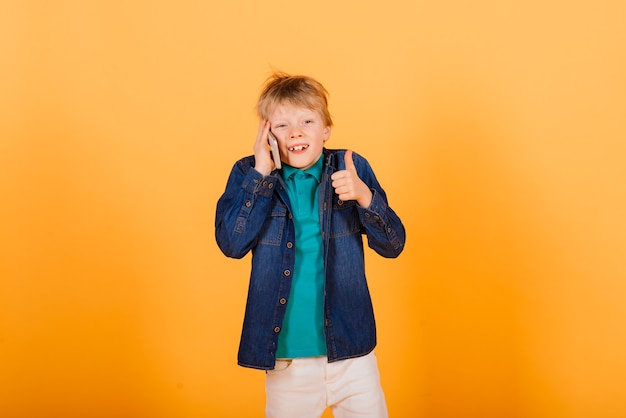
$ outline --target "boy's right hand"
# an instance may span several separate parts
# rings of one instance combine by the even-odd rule
[[[270,123],[266,120],[260,120],[258,131],[254,147],[255,165],[255,169],[264,176],[269,175],[274,168],[274,163],[270,153],[268,142],[268,133],[270,129]]]

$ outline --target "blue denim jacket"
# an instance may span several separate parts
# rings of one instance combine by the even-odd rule
[[[217,244],[226,256],[240,259],[252,250],[252,268],[237,362],[241,366],[267,370],[274,368],[277,344],[290,294],[291,276],[295,262],[295,233],[290,204],[282,177],[276,169],[266,178],[254,169],[254,157],[248,156],[236,162],[230,174],[225,191],[217,203],[215,230]],[[388,205],[385,193],[376,178],[368,162],[354,152],[353,158],[358,175],[372,190],[373,198],[369,208],[360,207],[356,201],[341,201],[335,193],[329,177],[336,171],[345,169],[344,156],[345,150],[323,150],[324,166],[319,191],[320,221],[324,248],[325,278],[324,308],[327,355],[329,362],[362,356],[372,351],[376,344],[376,333],[373,309],[365,275],[362,234],[366,234],[368,246],[385,258],[398,257],[405,245],[405,229],[400,219]]]

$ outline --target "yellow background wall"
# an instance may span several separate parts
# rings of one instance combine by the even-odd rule
[[[379,361],[391,417],[465,418],[622,418],[626,416],[626,32],[623,27],[626,6],[620,0],[404,1],[283,1],[117,0],[73,1],[1,0],[0,19],[0,416],[8,418],[79,418],[261,417],[264,373],[235,366],[250,261],[225,259],[213,239],[214,208],[234,160],[251,153],[257,125],[253,107],[262,83],[273,68],[315,76],[329,88],[336,127],[328,147],[352,148],[370,160],[408,230],[407,250],[397,261],[366,254],[379,329]]]

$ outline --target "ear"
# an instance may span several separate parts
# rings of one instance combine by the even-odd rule
[[[331,129],[332,131],[331,126],[326,126],[323,131],[323,139],[325,143],[329,138],[330,140]]]

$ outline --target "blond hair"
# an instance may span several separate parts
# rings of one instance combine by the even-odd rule
[[[305,107],[318,112],[326,126],[332,126],[332,119],[328,109],[328,93],[321,83],[311,77],[305,76],[294,76],[281,72],[275,72],[268,79],[265,84],[256,106],[258,116],[262,119],[268,119],[277,106],[284,103]]]

